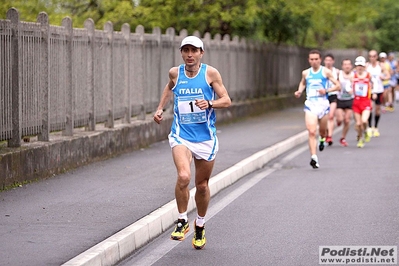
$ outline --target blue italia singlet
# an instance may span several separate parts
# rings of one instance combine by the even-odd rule
[[[328,96],[328,94],[322,95],[319,94],[318,90],[327,88],[328,79],[323,73],[323,66],[320,66],[320,68],[317,72],[313,72],[312,67],[309,68],[309,71],[307,76],[306,77],[306,94],[307,100],[313,101],[322,100],[326,99]]]
[[[196,77],[187,77],[185,73],[185,65],[183,64],[179,66],[178,75],[175,87],[172,90],[174,94],[174,117],[171,129],[172,133],[190,142],[201,142],[215,139],[216,131],[215,125],[216,117],[214,109],[208,109],[202,110],[195,105],[195,99],[215,100],[215,93],[213,89],[207,82],[206,77],[207,65],[202,63]]]

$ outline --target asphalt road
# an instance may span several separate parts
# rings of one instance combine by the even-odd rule
[[[162,141],[142,150],[123,155],[109,160],[92,164],[61,175],[0,193],[0,243],[0,265],[39,265],[60,265],[143,217],[174,198],[175,171],[168,142]],[[231,124],[218,126],[220,145],[220,149],[213,174],[217,174],[249,156],[304,130],[304,119],[302,108],[292,108],[247,119]],[[303,168],[311,170],[307,162]]]
[[[245,177],[212,198],[209,211],[207,215],[206,234],[208,242],[204,250],[194,250],[191,246],[192,233],[184,242],[168,240],[172,228],[122,262],[118,266],[148,265],[319,265],[319,246],[399,246],[399,163],[398,158],[399,143],[396,139],[399,128],[399,112],[382,115],[380,123],[381,137],[374,138],[361,149],[356,148],[355,131],[351,128],[348,138],[349,147],[341,147],[336,143],[319,154],[321,169],[312,169],[309,164],[309,154],[306,144],[279,157],[260,170]],[[189,217],[191,223],[194,218],[193,213]],[[340,137],[335,134],[335,142]]]

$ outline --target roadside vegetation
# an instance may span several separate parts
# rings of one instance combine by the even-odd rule
[[[3,0],[0,6],[0,18],[5,19],[8,8],[15,7],[20,11],[21,20],[30,21],[35,21],[38,13],[44,11],[48,13],[51,24],[59,25],[63,17],[68,16],[72,18],[74,27],[83,27],[84,21],[88,18],[93,18],[97,28],[101,29],[106,21],[112,21],[115,30],[120,30],[123,23],[129,23],[133,32],[137,25],[143,25],[147,32],[151,32],[154,27],[160,27],[163,32],[169,27],[175,28],[177,32],[186,28],[190,34],[196,30],[203,34],[208,31],[213,36],[217,34],[244,37],[249,39],[264,40],[278,44],[283,43],[300,46],[322,48],[320,49],[341,48],[373,49],[388,51],[398,50],[399,34],[399,1],[395,0],[248,0],[192,0],[183,2],[179,0],[33,0],[29,1],[21,0]]]

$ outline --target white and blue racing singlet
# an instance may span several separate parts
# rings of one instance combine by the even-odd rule
[[[201,142],[210,140],[215,138],[216,134],[215,121],[216,123],[216,117],[214,109],[208,109],[202,110],[195,105],[196,99],[215,100],[215,93],[213,89],[207,82],[206,77],[207,65],[202,63],[196,77],[187,77],[185,73],[185,65],[183,64],[179,66],[178,75],[175,87],[172,89],[174,93],[174,117],[171,129],[172,133],[190,142]]]
[[[338,80],[339,70],[334,67],[331,69],[332,75],[336,80],[337,78]],[[327,80],[327,83],[326,88],[328,89],[334,86],[334,83],[329,80]],[[333,92],[329,92],[328,95],[333,95],[338,94],[338,91],[331,91]]]
[[[323,74],[323,66],[320,66],[319,70],[317,72],[313,72],[312,67],[309,68],[309,71],[307,76],[306,77],[306,99],[312,101],[323,100],[327,99],[328,95],[327,94],[323,95],[322,96],[319,92],[320,89],[326,89],[327,87],[328,78]]]
[[[370,64],[367,66],[366,71],[370,73],[372,77],[372,81],[373,85],[372,93],[383,93],[384,91],[384,89],[382,81],[380,77],[382,73],[382,69],[379,63],[377,63],[375,67]]]
[[[341,89],[338,93],[337,96],[338,99],[342,101],[346,100],[350,100],[354,98],[353,94],[350,94],[349,91],[353,91],[351,82],[350,78],[345,78],[344,73],[343,71],[340,71],[338,75],[338,79],[340,83],[341,87]]]

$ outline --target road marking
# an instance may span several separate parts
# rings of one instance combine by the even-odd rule
[[[277,170],[281,169],[282,165],[286,163],[294,158],[308,149],[308,145],[304,145],[299,148],[294,150],[287,155],[275,162],[271,168],[266,167],[247,181],[213,204],[211,204],[206,215],[206,219],[209,220],[214,216],[255,185],[262,180]],[[155,263],[163,257],[174,248],[182,242],[180,241],[173,241],[168,238],[165,238],[156,243],[159,245],[153,249],[149,252],[144,252],[143,257],[129,264],[130,262],[122,265],[137,266],[149,266]],[[190,232],[186,234],[186,241],[191,241],[190,235],[191,236],[194,230],[190,230]],[[139,252],[138,256],[139,258],[140,254]]]

